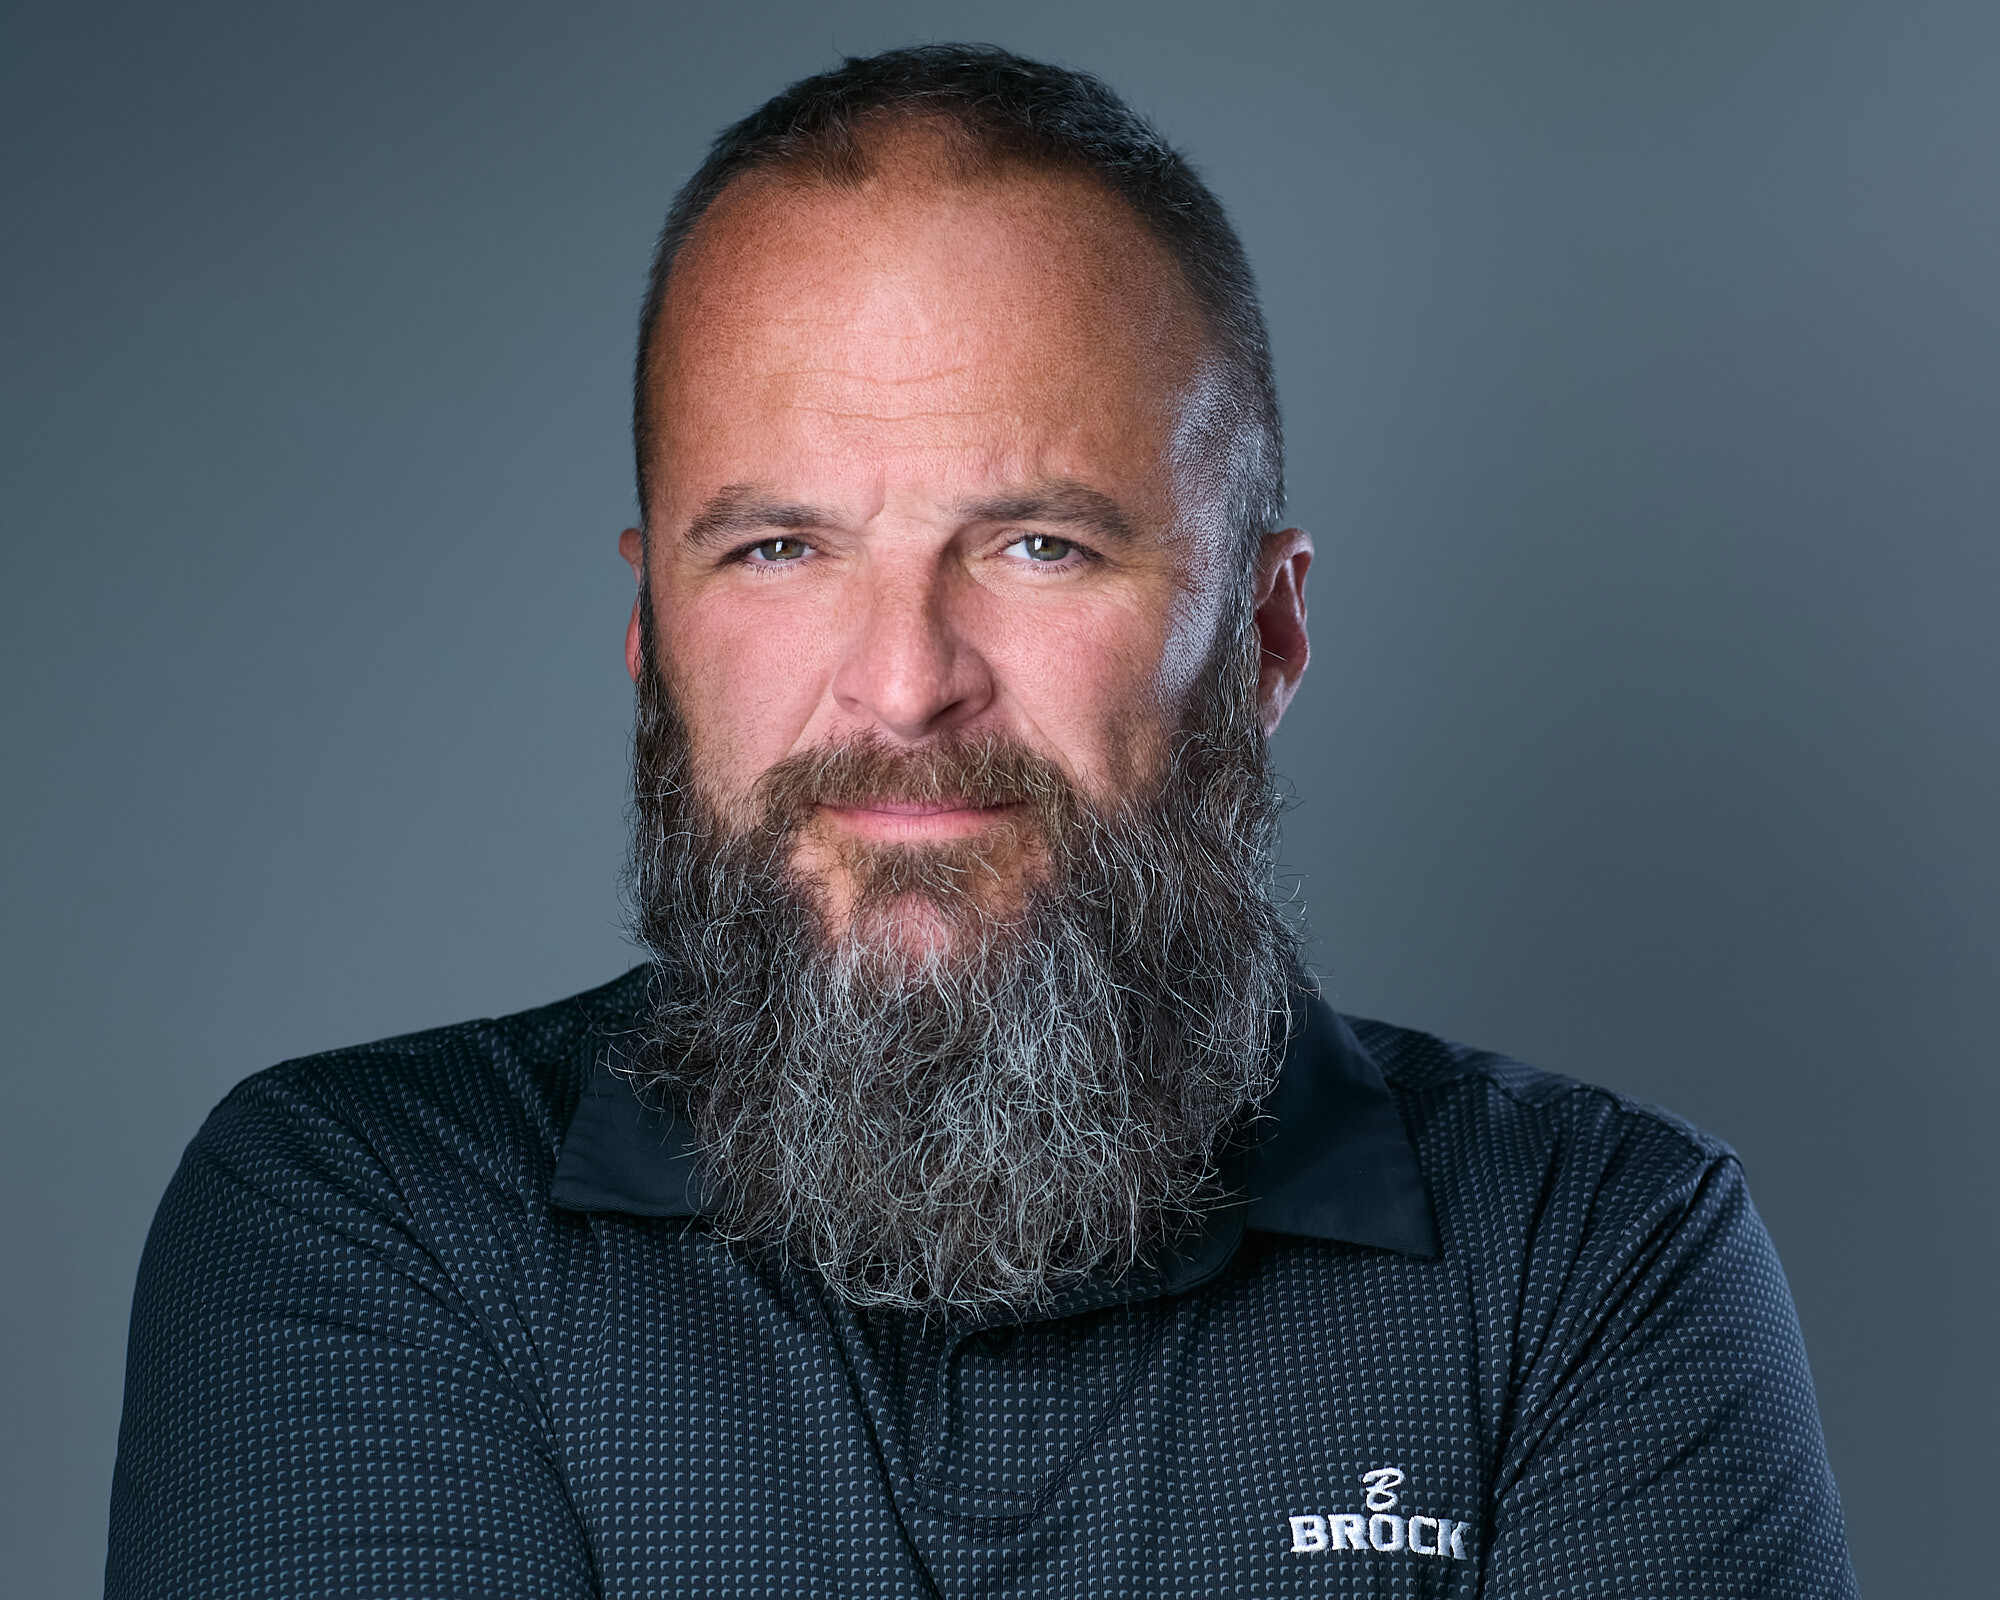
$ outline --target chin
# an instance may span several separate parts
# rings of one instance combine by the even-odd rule
[[[958,920],[930,901],[914,895],[905,895],[888,905],[862,911],[850,920],[846,942],[854,949],[914,965],[924,965],[947,960],[966,946],[967,936]]]
[[[850,849],[824,865],[808,857],[794,861],[795,878],[819,910],[822,928],[830,944],[903,953],[918,958],[991,941],[994,928],[1019,922],[1042,875],[1019,859],[996,861],[991,852],[961,846],[955,850],[927,849],[936,876],[917,875],[916,881],[884,861],[884,856],[901,856],[906,867],[920,854],[907,848],[877,853]]]

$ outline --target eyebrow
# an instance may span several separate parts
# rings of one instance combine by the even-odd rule
[[[1071,480],[1054,478],[1023,492],[961,502],[955,509],[963,521],[998,523],[1030,522],[1069,527],[1090,533],[1105,542],[1130,545],[1135,535],[1121,507],[1110,496]]]
[[[1052,479],[1020,491],[958,502],[953,512],[964,523],[1035,523],[1073,528],[1090,533],[1103,542],[1130,545],[1135,535],[1121,507],[1108,495],[1069,479]],[[807,504],[773,498],[747,483],[723,486],[699,508],[682,536],[689,549],[703,550],[725,545],[746,533],[768,529],[805,530],[837,527],[842,520],[830,511]]]
[[[692,549],[706,549],[726,544],[743,533],[771,528],[798,530],[836,526],[839,519],[826,511],[809,505],[772,499],[751,485],[735,484],[722,487],[700,507],[683,534],[683,542]]]

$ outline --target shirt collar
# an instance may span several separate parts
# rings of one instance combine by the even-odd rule
[[[1440,1253],[1429,1196],[1414,1148],[1383,1077],[1344,1019],[1312,987],[1301,983],[1292,989],[1293,1028],[1277,1084],[1236,1171],[1239,1198],[1165,1267],[1161,1289],[1188,1287],[1219,1270],[1244,1227],[1436,1258]],[[635,1032],[643,1015],[647,968],[641,965],[608,989],[615,1003],[588,1036],[590,1071],[561,1148],[550,1195],[565,1209],[688,1219],[702,1214],[697,1150],[691,1129],[671,1113],[642,1104],[629,1081],[612,1072],[624,1036]]]

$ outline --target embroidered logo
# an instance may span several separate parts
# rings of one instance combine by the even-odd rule
[[[1405,1474],[1394,1466],[1374,1469],[1361,1475],[1364,1511],[1290,1516],[1291,1554],[1308,1554],[1365,1551],[1455,1560],[1470,1560],[1469,1537],[1474,1529],[1468,1521],[1403,1512],[1397,1490],[1405,1484]]]

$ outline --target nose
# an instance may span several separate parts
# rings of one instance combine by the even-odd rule
[[[930,565],[919,571],[879,572],[859,579],[851,596],[850,635],[832,683],[833,696],[843,713],[903,741],[915,741],[967,724],[991,704],[996,690],[990,666],[954,618],[950,574]]]

